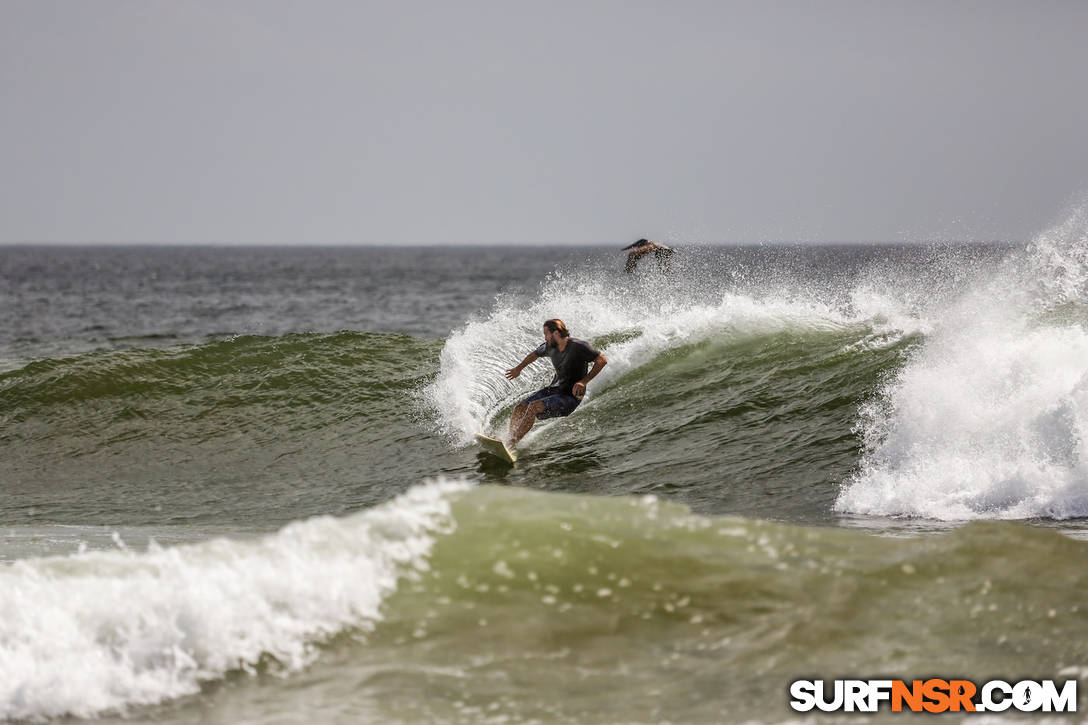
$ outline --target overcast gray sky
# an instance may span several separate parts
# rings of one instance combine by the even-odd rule
[[[680,242],[833,241],[1027,238],[1052,222],[1088,188],[1088,2],[917,1],[887,2],[572,1],[94,0],[0,0],[0,242],[613,243],[649,236]]]

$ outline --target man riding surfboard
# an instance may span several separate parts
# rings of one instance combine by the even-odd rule
[[[568,416],[577,408],[585,394],[587,385],[607,363],[607,359],[586,342],[571,337],[563,321],[558,319],[551,319],[543,322],[544,343],[534,351],[530,353],[516,366],[506,371],[507,379],[516,379],[525,367],[539,358],[547,356],[552,362],[556,372],[552,381],[549,385],[526,398],[516,406],[511,417],[508,436],[510,445],[515,445],[531,428],[535,420]]]

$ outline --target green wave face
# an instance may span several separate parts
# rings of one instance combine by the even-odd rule
[[[398,335],[350,333],[248,337],[193,346],[108,352],[37,362],[0,376],[0,411],[4,422],[1,442],[15,479],[35,493],[19,498],[22,509],[39,515],[87,500],[74,523],[143,523],[164,515],[178,521],[262,518],[284,522],[304,513],[338,513],[381,501],[433,474],[444,472],[556,490],[670,494],[702,510],[764,513],[770,495],[779,516],[825,516],[841,480],[856,462],[859,444],[851,431],[858,405],[911,345],[910,340],[873,346],[870,328],[859,326],[827,331],[799,330],[738,335],[713,333],[623,362],[624,347],[641,345],[644,333],[627,333],[597,344],[616,358],[617,373],[571,418],[537,426],[517,470],[495,469],[468,448],[452,447],[434,432],[436,411],[423,405],[424,392],[442,372],[441,342]],[[503,428],[515,397],[493,408],[492,426]],[[148,480],[168,480],[171,493],[164,497],[143,484]],[[236,485],[250,492],[240,497],[227,493]],[[492,387],[501,375],[476,380]],[[491,365],[505,362],[492,353]]]
[[[569,474],[580,474],[584,482],[575,488],[588,491],[607,486],[612,476],[622,472],[624,492],[671,494],[704,511],[744,512],[758,505],[758,497],[774,496],[777,516],[803,519],[816,506],[831,506],[839,483],[856,464],[861,445],[853,431],[859,405],[873,395],[884,374],[898,364],[914,343],[905,339],[888,346],[864,346],[867,330],[861,327],[828,332],[792,331],[724,340],[713,338],[669,350],[614,380],[574,417],[545,426],[532,443],[533,461],[546,469],[542,476],[564,478]]]
[[[72,358],[39,361],[0,376],[1,443],[15,490],[22,488],[18,506],[40,516],[55,507],[66,512],[63,519],[72,523],[139,522],[140,510],[148,521],[256,518],[269,514],[273,523],[305,514],[336,512],[392,496],[390,490],[368,488],[358,471],[365,468],[374,480],[391,473],[390,486],[404,488],[420,481],[416,471],[397,471],[388,452],[397,441],[411,440],[414,448],[427,450],[427,440],[411,415],[413,391],[432,374],[437,343],[404,335],[347,333],[240,338],[201,345],[90,354]],[[166,480],[167,496],[146,483]],[[234,485],[247,494],[231,494]]]
[[[1088,545],[1055,532],[1006,523],[977,523],[942,535],[912,539],[880,538],[845,529],[797,527],[737,518],[694,516],[681,507],[648,499],[572,496],[490,487],[467,492],[453,505],[457,531],[437,541],[426,571],[385,602],[385,619],[363,647],[351,647],[337,666],[378,667],[387,655],[401,663],[367,692],[391,708],[408,707],[418,720],[452,718],[454,701],[467,711],[500,701],[502,711],[554,721],[601,722],[715,722],[787,718],[787,682],[803,677],[900,677],[968,673],[975,679],[1051,676],[1088,656],[1083,636],[1088,614],[1077,594],[1088,581]],[[405,686],[429,672],[427,692],[404,697]],[[1039,561],[1050,562],[1042,578],[1036,569]]]

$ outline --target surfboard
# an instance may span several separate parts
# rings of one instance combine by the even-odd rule
[[[514,463],[517,457],[515,452],[508,449],[502,441],[479,434],[476,434],[476,439],[478,443],[484,451],[509,463]]]

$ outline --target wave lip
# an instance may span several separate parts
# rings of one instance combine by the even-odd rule
[[[379,507],[341,519],[325,517],[298,522],[258,541],[219,540],[167,549],[152,546],[145,554],[124,550],[18,561],[0,570],[0,719],[37,719],[70,715],[88,717],[133,706],[153,704],[199,691],[201,684],[235,670],[250,671],[270,658],[289,671],[304,667],[316,656],[316,646],[334,634],[351,629],[368,631],[381,619],[380,606],[403,576],[424,568],[436,535],[452,530],[449,498],[468,484],[438,480],[416,488]]]
[[[676,350],[709,341],[720,343],[740,342],[780,334],[863,333],[859,344],[887,346],[926,327],[892,298],[859,288],[843,302],[819,290],[807,290],[802,294],[775,294],[773,290],[741,291],[714,277],[654,279],[642,286],[625,279],[616,280],[591,268],[569,275],[556,271],[534,298],[525,301],[498,297],[489,315],[471,321],[448,337],[441,353],[439,374],[423,391],[426,404],[435,417],[438,430],[456,445],[468,445],[476,432],[494,433],[505,410],[533,389],[545,386],[553,373],[547,361],[528,367],[516,381],[507,381],[502,374],[540,344],[539,327],[546,318],[564,318],[575,337],[592,341],[608,358],[609,364],[590,387],[587,404],[623,377]]]

